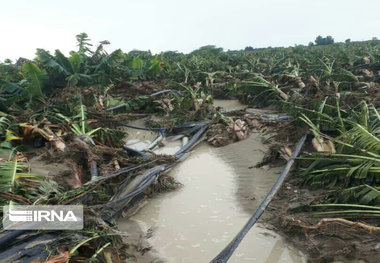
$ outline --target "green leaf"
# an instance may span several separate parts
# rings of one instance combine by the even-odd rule
[[[141,71],[142,69],[143,62],[142,61],[139,57],[135,57],[132,62],[132,67],[133,69]]]
[[[28,82],[27,89],[32,98],[42,99],[43,97],[43,92],[42,92],[46,78],[47,76],[45,71],[40,69],[38,66],[32,63],[28,62],[27,62],[23,64],[22,70],[24,75],[25,75]]]
[[[72,71],[73,74],[79,73],[82,61],[81,57],[78,53],[74,52],[71,52],[71,57],[69,59],[70,64]]]
[[[60,73],[64,73],[65,75],[69,75],[69,71],[70,69],[66,67],[69,65],[67,58],[58,50],[56,52],[56,57],[60,57],[62,59],[60,60],[59,60],[51,55],[46,51],[42,49],[38,49],[37,54],[40,59],[42,64],[46,67],[51,68],[55,70]]]
[[[25,172],[29,167],[27,163],[15,161],[9,161],[5,162],[0,162],[0,191],[10,192],[16,194],[21,195],[28,198],[35,198],[39,196],[39,186],[43,179],[44,178],[40,176],[32,173]],[[3,200],[0,200],[0,203],[4,204],[7,203]]]
[[[56,50],[55,53],[55,58],[58,63],[62,68],[63,70],[69,74],[69,73],[73,73],[72,70],[71,64],[69,60],[60,50]]]

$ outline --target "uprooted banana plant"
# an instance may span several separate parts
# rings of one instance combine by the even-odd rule
[[[335,191],[330,194],[329,199],[335,203],[330,203],[313,205],[312,207],[320,210],[323,209],[323,211],[314,212],[314,214],[319,215],[331,215],[350,216],[371,217],[380,217],[380,187],[372,186],[366,184],[357,186],[338,191]]]
[[[341,191],[337,200],[349,201],[353,204],[336,204],[330,205],[326,204],[317,206],[317,208],[341,208],[342,211],[330,211],[327,213],[345,213],[349,215],[356,213],[367,213],[374,214],[379,213],[377,206],[379,205],[380,197],[380,192],[377,186],[380,181],[380,116],[379,112],[373,105],[362,102],[360,106],[360,112],[352,109],[348,116],[344,119],[338,113],[335,124],[340,134],[335,137],[321,132],[318,126],[313,123],[304,115],[302,118],[310,127],[315,137],[313,140],[318,141],[319,145],[317,147],[318,152],[302,159],[311,161],[308,167],[302,170],[301,174],[305,179],[305,184],[314,187],[320,187],[324,186],[335,189],[346,189]],[[369,208],[357,206],[358,204],[371,207],[376,212],[370,212],[366,210],[361,211],[361,208]],[[319,147],[324,145],[326,139],[329,143],[326,147]],[[331,141],[332,146],[329,146]]]
[[[288,95],[280,89],[279,85],[267,80],[263,77],[256,73],[251,75],[248,80],[238,81],[240,82],[235,83],[234,88],[237,92],[241,92],[251,97],[250,103],[256,103],[256,101],[261,100],[263,104],[267,103],[271,100],[278,99],[286,101],[289,99],[289,95]]]
[[[125,137],[125,133],[119,130],[101,127],[93,128],[88,124],[89,121],[87,115],[87,107],[80,102],[79,106],[76,109],[78,114],[72,117],[68,117],[60,113],[55,113],[59,120],[64,123],[69,125],[72,133],[73,133],[80,139],[87,143],[90,143],[91,145],[95,145],[95,138],[100,142],[107,145],[112,146],[123,146],[123,138]],[[130,106],[128,104],[126,107]]]
[[[92,138],[95,134],[95,133],[101,129],[100,127],[93,129],[87,124],[87,109],[85,105],[81,103],[80,104],[78,108],[79,113],[75,116],[72,118],[67,117],[60,113],[57,113],[58,118],[59,117],[68,124],[70,125],[71,129],[71,131],[81,139],[86,142],[93,144],[91,145],[96,145]]]

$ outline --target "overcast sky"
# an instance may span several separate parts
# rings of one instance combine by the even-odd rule
[[[97,0],[0,0],[0,60],[7,58],[15,59],[21,56],[33,59],[37,47],[52,50],[59,49],[65,53],[75,49],[75,35],[81,32],[86,32],[96,45],[100,40],[109,40],[112,44],[108,47],[109,51],[119,48],[126,52],[133,49],[150,50],[155,53],[168,50],[176,50],[182,52],[189,52],[204,45],[212,44],[225,49],[241,49],[247,46],[259,47],[276,46],[292,46],[296,44],[307,44],[318,35],[332,35],[336,41],[343,41],[348,38],[355,40],[367,40],[373,37],[380,37],[380,0],[236,0],[230,1],[222,0]]]

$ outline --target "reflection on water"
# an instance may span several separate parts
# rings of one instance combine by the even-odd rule
[[[222,108],[222,110],[226,111],[230,111],[241,110],[247,107],[247,106],[241,103],[237,100],[223,100],[217,99],[219,100],[214,100],[214,105]]]
[[[253,167],[262,160],[263,155],[267,149],[265,145],[262,144],[260,135],[256,133],[252,133],[248,139],[220,148],[215,149],[218,155],[228,166],[236,183],[230,187],[235,187],[237,197],[239,204],[244,210],[250,214],[254,212],[273,184],[278,177],[282,167],[268,169]]]
[[[156,135],[156,133],[152,131],[148,131],[144,130],[134,129],[127,127],[122,127],[122,130],[126,132],[127,136],[125,140],[125,145],[132,148],[140,151],[146,148],[154,139]],[[134,126],[139,127],[145,127],[145,122],[148,118],[142,118],[137,120],[131,121],[127,124]]]
[[[127,220],[121,220],[118,225],[120,230],[127,230],[130,224],[139,224],[144,230],[153,229],[153,236],[149,239],[153,246],[167,262],[208,262],[223,249],[243,226],[278,176],[277,171],[252,168],[261,158],[264,147],[256,135],[252,135],[249,139],[226,147],[216,149],[204,144],[200,145],[189,157],[170,171],[171,175],[184,185],[181,189],[155,197],[135,215]],[[283,262],[305,262],[304,258],[298,251],[287,246],[279,235],[258,225],[252,228],[228,262],[266,262],[270,263]]]
[[[158,134],[154,131],[140,130],[127,127],[123,127],[122,130],[126,132],[127,136],[125,140],[125,145],[136,150],[142,151],[148,147]],[[154,150],[154,153],[159,154],[165,154],[172,155],[177,152],[181,148],[182,144],[182,140],[173,141],[169,141],[163,140],[161,143],[162,145]],[[130,125],[138,127],[145,127],[145,121],[149,118],[140,118],[142,119],[135,120],[128,123]]]

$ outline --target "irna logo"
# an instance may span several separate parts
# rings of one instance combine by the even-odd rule
[[[70,229],[75,230],[83,229],[83,206],[37,206],[13,206],[4,206],[4,216],[3,223],[4,229],[26,229],[45,230],[49,229],[60,230]]]
[[[15,211],[11,210],[9,210],[9,220],[13,222],[23,222],[21,221],[30,222],[40,222],[44,220],[48,222],[51,222],[57,220],[57,221],[66,222],[70,221],[74,222],[78,221],[78,220],[73,212],[74,211],[58,211],[58,212],[54,210],[47,211],[41,210],[43,211],[19,210]]]

